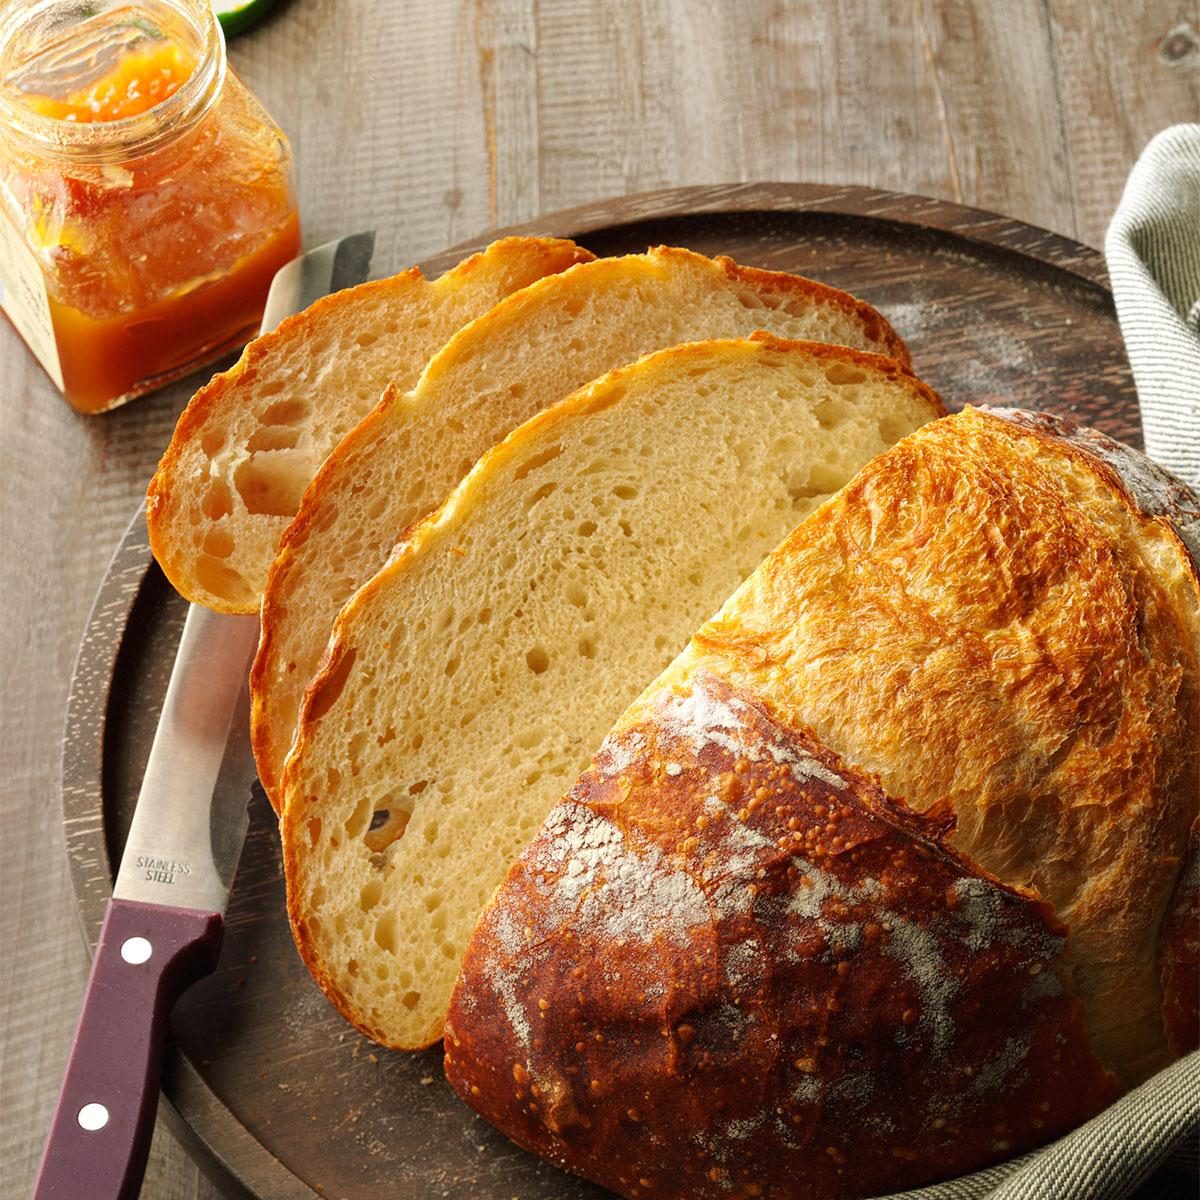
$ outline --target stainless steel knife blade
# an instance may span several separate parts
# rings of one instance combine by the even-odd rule
[[[248,825],[247,808],[255,773],[249,738],[248,669],[258,637],[258,617],[220,614],[190,605],[113,892],[115,898],[223,913]],[[281,268],[272,284],[264,310],[263,333],[326,294],[366,280],[374,246],[374,232],[354,234],[313,249]]]

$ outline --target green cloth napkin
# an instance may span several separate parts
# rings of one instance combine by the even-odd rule
[[[1148,144],[1134,168],[1106,237],[1105,250],[1116,306],[1139,397],[1147,454],[1195,489],[1200,486],[1200,124],[1184,124],[1165,129]]]

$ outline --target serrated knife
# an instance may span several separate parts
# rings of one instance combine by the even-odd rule
[[[221,615],[194,605],[189,608],[124,851],[95,952],[80,1017],[34,1189],[33,1200],[131,1200],[139,1194],[154,1125],[170,1009],[185,989],[215,969],[222,939],[224,912],[248,825],[248,803],[255,774],[249,739],[248,669],[258,635],[258,617]],[[319,247],[283,266],[272,283],[261,324],[264,332],[322,296],[367,279],[375,234],[362,232]]]

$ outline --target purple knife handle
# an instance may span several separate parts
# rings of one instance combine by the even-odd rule
[[[215,970],[224,926],[221,914],[115,899],[109,902],[51,1129],[44,1149],[32,1200],[134,1200],[139,1194],[154,1126],[169,1013],[177,997],[199,978]]]

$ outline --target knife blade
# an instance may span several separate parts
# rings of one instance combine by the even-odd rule
[[[98,941],[75,1035],[34,1189],[33,1200],[131,1200],[139,1194],[152,1134],[170,1009],[183,990],[216,968],[223,932],[223,917],[248,825],[248,803],[255,774],[249,739],[248,669],[258,637],[258,617],[222,615],[190,605],[115,883]],[[374,232],[355,234],[314,249],[285,265],[275,276],[264,308],[263,333],[323,295],[366,280],[374,245]]]

